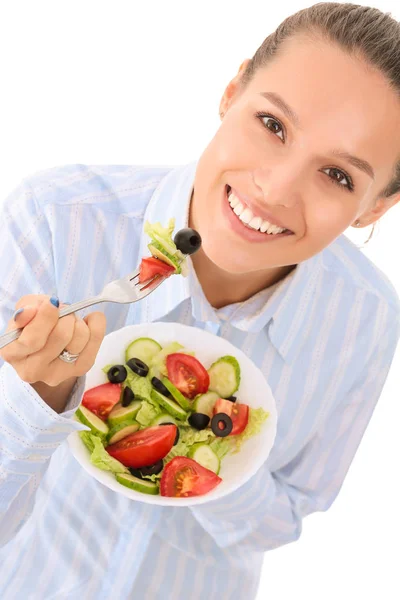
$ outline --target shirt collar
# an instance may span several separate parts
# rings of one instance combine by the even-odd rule
[[[266,327],[271,341],[285,362],[292,363],[301,349],[307,337],[312,322],[319,280],[321,282],[322,257],[320,253],[301,263],[283,280],[277,284],[272,295],[266,290],[261,291],[243,303],[238,303],[229,320],[231,325],[242,331],[257,333]],[[221,324],[221,319],[206,298],[198,280],[189,256],[188,261],[189,277],[172,276],[161,286],[140,302],[148,304],[145,308],[149,321],[156,321],[168,314],[184,300],[191,299],[193,317],[198,321]],[[144,219],[152,223],[159,221],[165,226],[170,218],[175,218],[175,231],[188,226],[189,218],[189,210],[197,164],[195,161],[182,167],[173,168],[163,179],[155,190],[145,212]],[[145,256],[149,254],[147,246],[149,242],[148,236],[143,232],[140,243],[140,256]]]

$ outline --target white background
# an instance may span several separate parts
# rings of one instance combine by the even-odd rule
[[[1,2],[0,15],[0,151],[1,155],[0,204],[23,177],[42,169],[68,163],[157,164],[183,164],[197,158],[218,127],[218,103],[225,86],[236,73],[242,60],[252,55],[263,40],[288,15],[313,3],[300,1],[272,3],[265,0],[189,2],[169,1],[134,2],[50,1]],[[267,554],[258,599],[304,597],[310,600],[353,599],[381,597],[390,600],[400,597],[398,574],[399,504],[400,407],[398,389],[400,362],[400,347],[382,396],[338,498],[328,512],[308,516],[303,523],[303,532],[299,541]],[[365,252],[389,277],[400,292],[399,245],[400,207],[395,207],[383,221]],[[374,6],[400,19],[400,8],[396,8],[397,0],[375,0]],[[369,232],[364,229],[359,237],[353,229],[349,234],[357,243],[365,240]]]

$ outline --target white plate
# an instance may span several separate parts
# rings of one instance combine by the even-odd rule
[[[67,438],[72,452],[83,468],[102,484],[118,493],[135,500],[154,505],[173,506],[192,506],[223,498],[245,484],[259,469],[268,457],[275,439],[277,422],[276,406],[271,390],[262,373],[244,353],[224,339],[202,330],[177,323],[156,322],[152,323],[127,326],[109,334],[105,337],[99,351],[94,365],[87,375],[86,389],[108,382],[107,376],[101,369],[108,364],[124,364],[125,349],[130,342],[139,337],[151,337],[163,346],[173,341],[179,342],[187,349],[195,352],[195,355],[207,369],[216,360],[225,355],[232,355],[236,357],[241,367],[241,380],[239,389],[236,393],[238,400],[255,408],[261,407],[270,413],[263,425],[260,433],[244,443],[240,452],[233,455],[227,455],[222,461],[219,475],[223,481],[213,490],[206,495],[184,498],[173,498],[143,494],[130,489],[118,483],[112,473],[98,469],[90,461],[90,454],[76,431]]]

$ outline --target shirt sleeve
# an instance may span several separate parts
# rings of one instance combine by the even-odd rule
[[[12,366],[0,359],[0,546],[4,544],[16,534],[28,517],[32,509],[36,491],[52,455],[71,432],[89,429],[71,418],[83,394],[85,377],[78,378],[70,396],[65,412],[59,415],[48,406],[29,384],[21,380]],[[28,184],[24,181],[5,201],[0,216],[0,322],[0,332],[4,332],[15,309],[16,302],[25,294],[56,294],[51,232],[46,218],[38,205]]]
[[[221,548],[227,548],[239,543],[252,551],[264,552],[297,540],[300,536],[302,528],[302,519],[313,512],[326,511],[331,505],[338,494],[381,394],[393,359],[400,334],[399,318],[391,320],[391,327],[380,339],[379,344],[371,359],[346,395],[328,416],[312,439],[298,456],[283,468],[271,473],[266,463],[251,480],[234,493],[221,500],[190,509],[197,521]]]

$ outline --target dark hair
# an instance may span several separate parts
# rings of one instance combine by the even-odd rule
[[[241,78],[241,86],[245,88],[258,69],[267,65],[277,53],[286,39],[301,35],[313,41],[330,41],[338,45],[354,57],[365,61],[385,75],[391,87],[400,98],[400,23],[391,17],[391,13],[384,13],[376,8],[347,3],[323,2],[301,10],[286,18],[273,33],[269,35],[258,49],[247,66]],[[388,197],[400,191],[400,159],[393,171],[391,181],[379,192],[378,197]]]

